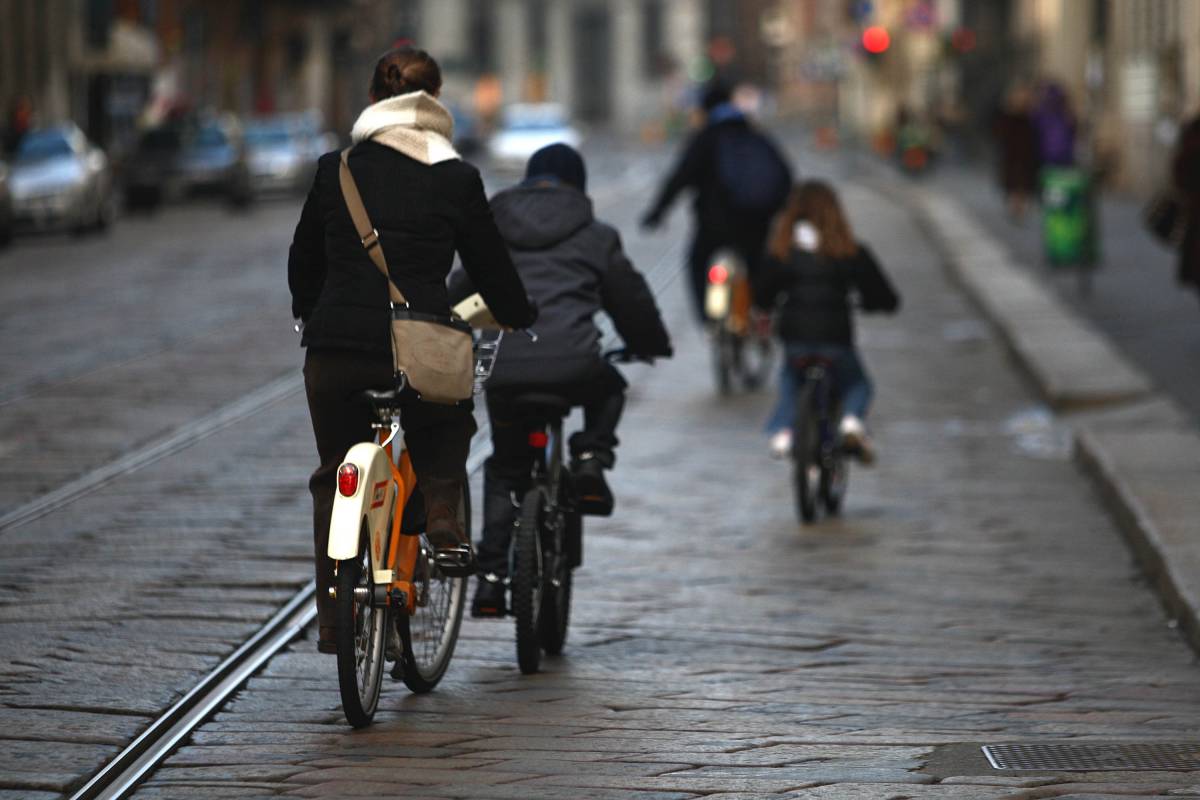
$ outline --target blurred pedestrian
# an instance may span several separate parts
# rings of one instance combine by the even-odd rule
[[[1172,178],[1174,186],[1182,201],[1187,220],[1181,245],[1178,272],[1179,282],[1200,292],[1200,114],[1185,124],[1180,133],[1172,164]]]
[[[584,410],[583,429],[570,436],[571,472],[582,513],[604,516],[612,514],[614,499],[603,474],[615,465],[618,425],[624,408],[626,383],[618,369],[602,357],[596,315],[606,313],[630,354],[651,357],[670,356],[671,344],[652,292],[625,252],[618,231],[594,217],[593,203],[586,193],[586,165],[578,152],[563,143],[540,148],[529,160],[524,181],[492,198],[496,221],[527,290],[539,306],[538,341],[517,337],[505,341],[487,385],[487,403],[494,451],[485,464],[483,529],[478,554],[480,576],[472,605],[473,616],[494,617],[506,614],[505,580],[508,574],[509,548],[516,511],[511,498],[522,496],[528,489],[534,451],[529,447],[524,412],[514,401],[520,394],[541,393],[557,396]],[[465,297],[473,291],[468,276],[456,271],[451,278],[451,297]]]
[[[1038,147],[1038,133],[1032,114],[1032,93],[1027,85],[1020,83],[1011,88],[993,121],[993,131],[997,152],[998,180],[1005,197],[1009,215],[1015,221],[1022,220],[1030,198],[1036,194],[1039,164]]]
[[[1077,131],[1077,121],[1070,105],[1070,101],[1064,89],[1057,83],[1049,81],[1042,85],[1034,117],[1034,121],[1037,133],[1039,167],[1069,167],[1075,165],[1075,143]]]
[[[767,425],[771,454],[782,458],[791,453],[793,414],[798,383],[804,379],[792,366],[794,359],[813,356],[831,360],[844,414],[838,428],[843,444],[866,464],[874,461],[875,451],[864,424],[874,390],[853,341],[852,296],[861,310],[892,312],[899,308],[900,297],[867,246],[856,241],[833,188],[817,180],[797,185],[775,223],[761,277],[756,287],[756,300],[762,307],[778,307],[778,331],[786,355],[782,369],[778,402]]]
[[[388,262],[391,281],[399,288],[413,311],[447,317],[451,311],[445,283],[456,251],[497,320],[516,329],[530,325],[536,316],[494,221],[477,169],[461,161],[451,144],[453,124],[449,111],[436,100],[443,82],[437,62],[424,51],[406,48],[388,51],[377,63],[369,91],[370,102],[353,127],[349,165]],[[314,531],[320,652],[336,652],[335,608],[328,595],[334,564],[326,555],[337,468],[351,445],[372,439],[369,410],[358,398],[363,390],[395,387],[391,348],[388,288],[355,229],[339,184],[340,153],[323,155],[295,232],[287,264],[293,314],[304,323],[302,343],[307,349],[304,368],[305,385],[320,462],[309,483],[314,505]],[[434,547],[453,557],[471,545],[457,517],[471,436],[476,429],[470,401],[451,406],[424,402],[409,390],[404,397],[401,422],[427,512],[426,533]]]
[[[3,147],[3,152],[9,154],[15,153],[23,137],[33,127],[33,104],[28,96],[20,96],[14,100],[10,109],[4,134]]]
[[[694,228],[689,260],[694,311],[704,321],[704,300],[709,262],[718,250],[728,247],[740,254],[752,276],[760,262],[772,219],[786,201],[792,180],[792,171],[784,155],[765,133],[752,126],[745,114],[732,101],[731,90],[724,83],[712,83],[703,92],[704,126],[689,142],[642,221],[644,228],[656,229],[679,194],[686,190],[694,191]]]

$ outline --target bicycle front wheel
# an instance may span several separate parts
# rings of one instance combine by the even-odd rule
[[[793,424],[793,448],[792,453],[795,490],[798,514],[802,522],[810,523],[815,520],[817,508],[817,494],[821,471],[819,456],[820,441],[819,422],[815,406],[815,387],[811,381],[806,383],[798,399]]]
[[[429,692],[440,682],[450,663],[456,644],[462,619],[466,589],[466,578],[446,576],[435,563],[433,549],[423,536],[414,573],[415,609],[412,615],[401,613],[397,615],[397,627],[403,648],[400,676],[407,687],[415,693]],[[470,539],[470,512],[469,489],[464,481],[458,512],[460,522]]]
[[[544,493],[536,487],[527,492],[521,505],[521,513],[513,532],[513,569],[511,579],[511,603],[515,626],[518,664],[523,674],[536,673],[540,667],[541,645],[539,634],[539,619],[542,608],[543,580],[542,561],[540,543],[547,511]]]
[[[374,585],[364,535],[362,548],[358,558],[338,562],[336,588],[337,636],[336,640],[339,687],[345,716],[353,727],[360,728],[370,724],[377,708],[384,666],[384,644],[388,621],[388,607],[373,605]]]
[[[565,532],[573,525],[582,525],[577,511],[563,513],[560,509],[558,529],[564,531],[564,537],[557,540],[557,547],[546,549],[543,554],[543,563],[545,567],[542,602],[539,623],[539,640],[543,650],[550,655],[560,655],[566,641],[569,622],[572,582],[571,558],[565,547]]]

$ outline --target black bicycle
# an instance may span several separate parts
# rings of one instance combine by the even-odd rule
[[[792,454],[796,500],[799,516],[803,523],[813,523],[820,503],[831,516],[839,513],[846,493],[849,472],[847,454],[842,444],[838,429],[842,414],[840,392],[835,379],[831,361],[817,356],[801,356],[791,360],[791,367],[801,381],[794,409]]]
[[[530,393],[513,398],[528,431],[528,445],[535,452],[531,476],[531,486],[522,498],[510,546],[511,612],[515,619],[518,664],[524,674],[538,672],[542,651],[553,655],[561,652],[566,640],[569,621],[573,569],[582,564],[582,518],[576,501],[571,473],[564,460],[562,427],[572,406],[566,399],[552,394]]]

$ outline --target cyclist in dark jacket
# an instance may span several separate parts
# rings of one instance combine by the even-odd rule
[[[797,377],[789,362],[796,357],[817,356],[831,360],[842,403],[843,414],[839,431],[844,444],[868,464],[874,459],[874,450],[864,424],[873,389],[854,344],[851,297],[856,298],[860,310],[894,312],[901,299],[869,249],[855,241],[833,189],[821,182],[809,181],[796,188],[776,223],[765,265],[756,286],[756,300],[760,306],[777,309],[778,331],[787,355],[781,375],[779,400],[768,424],[772,453],[783,458],[791,451],[791,428]]]
[[[705,90],[702,101],[707,123],[688,143],[681,157],[662,186],[656,200],[643,217],[642,225],[650,230],[658,227],[667,211],[681,192],[693,190],[694,230],[688,258],[694,312],[703,320],[704,297],[708,271],[712,257],[720,249],[730,247],[740,254],[752,276],[760,262],[772,219],[785,202],[793,178],[787,160],[766,135],[752,126],[744,114],[732,103],[729,87],[715,82]],[[736,202],[730,176],[722,168],[722,162],[743,154],[748,154],[740,180],[759,188],[767,195],[750,204]]]
[[[472,609],[475,616],[501,616],[506,612],[503,579],[507,572],[509,540],[514,519],[513,495],[524,493],[532,461],[525,428],[511,398],[522,393],[538,392],[559,395],[584,409],[584,428],[572,436],[569,443],[576,486],[584,513],[608,515],[614,503],[602,472],[615,464],[616,430],[623,409],[626,384],[618,370],[600,356],[600,333],[593,318],[601,310],[611,318],[629,353],[649,357],[671,355],[671,343],[649,286],[627,258],[616,230],[595,218],[586,189],[586,169],[580,154],[561,143],[539,150],[529,161],[525,182],[492,198],[495,218],[526,288],[539,310],[536,343],[523,336],[506,336],[486,388],[494,451],[484,467],[484,527],[477,551],[481,575]],[[472,290],[466,277],[456,272],[451,281],[451,295],[464,296]]]
[[[392,279],[415,310],[448,316],[450,307],[445,284],[456,250],[499,321],[515,328],[531,325],[535,315],[498,232],[477,169],[461,161],[451,145],[452,117],[435,99],[442,83],[437,63],[422,51],[403,49],[389,52],[379,60],[371,86],[371,104],[355,124],[349,164],[372,223],[377,227]],[[320,158],[315,180],[304,205],[289,254],[288,273],[293,315],[304,323],[302,344],[307,348],[303,373],[320,463],[309,481],[313,504],[320,651],[335,652],[335,611],[327,591],[332,581],[333,563],[326,555],[337,468],[350,446],[372,438],[368,410],[356,399],[364,389],[392,387],[388,285],[359,240],[339,186],[339,153],[329,153]],[[470,402],[452,406],[421,402],[413,395],[402,407],[402,425],[427,511],[426,533],[435,547],[448,550],[467,541],[456,515],[474,423]]]

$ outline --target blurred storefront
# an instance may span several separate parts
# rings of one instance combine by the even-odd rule
[[[505,103],[550,101],[564,104],[573,117],[584,122],[609,123],[630,131],[661,117],[663,109],[681,102],[677,96],[704,57],[707,6],[704,0],[420,0],[412,38],[438,57],[446,75],[446,92],[451,101],[475,106],[486,115]]]

